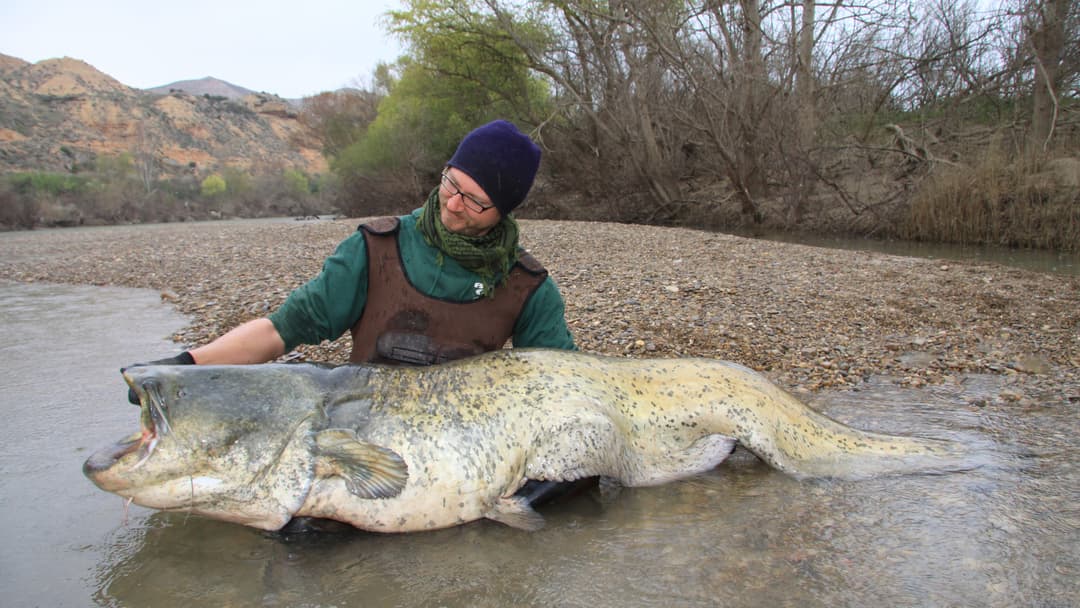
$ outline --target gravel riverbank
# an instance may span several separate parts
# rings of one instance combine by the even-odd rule
[[[1030,406],[1055,403],[1076,406],[1080,401],[1080,278],[1044,274],[981,263],[927,260],[762,241],[692,230],[602,223],[522,220],[523,244],[548,267],[566,297],[567,315],[579,347],[584,351],[624,356],[702,356],[732,360],[760,370],[791,391],[857,387],[869,375],[884,375],[911,387],[960,381],[970,373],[1008,374],[1012,381],[999,400]],[[323,258],[358,225],[358,220],[306,221],[223,221],[219,222],[49,230],[0,234],[0,280],[31,282],[38,281],[153,288],[193,321],[173,338],[190,346],[205,343],[241,322],[270,312],[297,286],[318,273]],[[348,356],[348,337],[291,353],[290,358],[342,362]]]

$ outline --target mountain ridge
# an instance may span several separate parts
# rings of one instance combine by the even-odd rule
[[[269,93],[257,93],[212,77],[163,85],[146,91],[125,85],[82,60],[70,57],[52,58],[33,63],[0,53],[0,172],[23,171],[52,171],[77,172],[93,166],[99,157],[128,153],[152,165],[163,174],[192,173],[200,176],[229,166],[254,173],[294,168],[313,174],[324,173],[328,167],[315,134],[300,121],[294,103]],[[217,87],[198,94],[198,86]]]

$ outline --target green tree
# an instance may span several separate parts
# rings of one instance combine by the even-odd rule
[[[217,174],[211,174],[203,180],[200,187],[201,195],[207,198],[214,198],[223,195],[227,190],[227,185],[225,179],[221,176]]]
[[[383,72],[380,78],[389,91],[378,107],[378,114],[359,141],[345,148],[332,165],[344,184],[353,211],[377,211],[364,205],[409,194],[413,198],[422,193],[459,141],[470,129],[496,118],[511,119],[524,129],[541,122],[549,108],[550,95],[546,83],[531,73],[524,53],[503,32],[496,16],[483,12],[483,3],[409,0],[405,10],[389,13],[391,29],[405,41],[411,51],[409,57],[401,59],[395,67],[396,79]]]
[[[246,170],[234,167],[225,167],[221,173],[221,177],[225,181],[227,194],[232,198],[245,202],[249,199],[253,197],[254,189],[253,179],[250,173]]]
[[[282,175],[284,184],[288,195],[302,200],[308,196],[311,190],[308,178],[303,172],[295,169],[286,169]]]
[[[135,178],[135,172],[134,159],[130,153],[124,152],[114,156],[98,156],[95,160],[95,167],[98,174],[104,181],[113,182],[126,181]]]

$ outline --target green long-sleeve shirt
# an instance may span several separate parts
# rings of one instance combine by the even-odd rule
[[[363,231],[358,230],[339,244],[335,252],[325,260],[321,274],[292,292],[282,306],[271,314],[269,318],[285,343],[286,352],[301,344],[317,344],[324,340],[334,340],[350,329],[362,315],[368,292],[368,260]],[[417,289],[430,296],[460,302],[472,301],[480,298],[478,284],[483,285],[484,279],[445,255],[439,264],[437,249],[427,244],[417,227],[418,208],[412,214],[401,217],[398,242],[406,276]],[[553,280],[549,276],[529,298],[516,321],[512,340],[514,347],[541,347],[576,350],[575,345],[564,316],[564,302]]]

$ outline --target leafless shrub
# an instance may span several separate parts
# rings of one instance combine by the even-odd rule
[[[18,196],[6,183],[0,183],[0,229],[23,229],[32,228],[36,224],[40,209],[37,201],[29,197]]]

